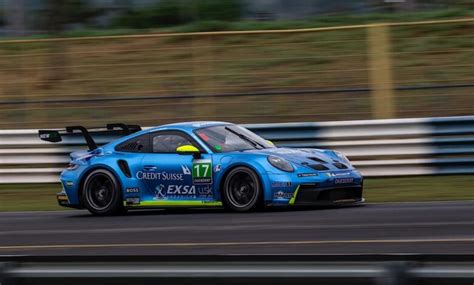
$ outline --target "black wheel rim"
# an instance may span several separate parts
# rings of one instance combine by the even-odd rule
[[[94,174],[90,179],[87,185],[87,199],[91,207],[97,210],[102,210],[108,207],[112,202],[113,198],[114,188],[112,180],[107,175],[103,174]]]
[[[238,172],[232,176],[229,180],[228,187],[229,201],[235,206],[241,208],[245,207],[251,204],[254,200],[257,194],[256,183],[252,176],[247,173],[242,172]]]

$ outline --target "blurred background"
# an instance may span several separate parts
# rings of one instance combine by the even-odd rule
[[[102,125],[107,122],[122,121],[151,125],[177,121],[214,119],[243,123],[265,123],[452,116],[473,114],[474,108],[474,36],[474,2],[470,0],[437,1],[419,0],[366,0],[362,1],[324,0],[200,0],[0,0],[0,129],[15,129],[49,127],[62,127],[67,124]]]
[[[249,128],[280,146],[329,148],[344,152],[368,179],[365,183],[365,196],[369,202],[474,199],[472,192],[474,161],[474,0],[363,0],[359,1],[325,0],[0,0],[0,196],[0,211],[60,209],[52,198],[60,188],[56,177],[69,161],[68,154],[83,143],[46,144],[39,141],[35,129],[63,127],[67,125],[103,126],[107,123],[120,122],[150,126],[179,121],[202,120],[218,120],[246,124],[264,124]],[[378,121],[378,119],[402,119],[402,121]]]
[[[474,0],[58,0],[0,0],[0,213],[0,235],[0,254],[52,255],[229,254],[381,254],[385,253],[472,254],[474,241],[474,94]],[[76,136],[59,144],[46,143],[39,139],[37,130],[77,125],[96,127],[119,122],[152,126],[171,122],[193,120],[220,120],[242,124],[279,146],[335,149],[344,153],[364,176],[364,195],[368,206],[297,211],[275,210],[243,215],[216,210],[162,211],[137,211],[121,217],[93,218],[81,211],[29,212],[23,211],[65,210],[57,205],[55,194],[62,190],[57,177],[70,161],[69,153],[85,146],[82,137]],[[471,284],[473,273],[472,267],[438,267],[420,273],[438,284]],[[355,278],[371,272],[379,277],[417,275],[408,266],[420,266],[414,262],[381,268],[382,260]],[[0,263],[0,281],[15,264]],[[95,140],[101,145],[115,138],[97,135]],[[364,284],[408,284],[387,278],[382,282]],[[51,272],[59,272],[63,261],[56,262]],[[350,277],[348,281],[329,284],[345,284],[358,279]],[[463,277],[463,283],[453,283],[456,277]],[[444,273],[448,278],[445,283],[439,282]]]

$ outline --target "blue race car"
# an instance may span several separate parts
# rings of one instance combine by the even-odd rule
[[[188,122],[160,126],[144,130],[135,125],[111,124],[105,129],[89,130],[81,126],[68,127],[64,130],[39,130],[40,139],[52,142],[59,142],[66,136],[84,136],[89,149],[71,153],[70,166],[59,175],[64,190],[56,195],[60,206],[88,209],[94,215],[109,215],[123,212],[127,209],[177,207],[224,207],[233,211],[244,212],[267,206],[321,205],[359,204],[365,202],[362,196],[363,178],[344,155],[333,150],[280,148],[241,126],[222,122]],[[123,136],[99,147],[93,138],[100,136]]]

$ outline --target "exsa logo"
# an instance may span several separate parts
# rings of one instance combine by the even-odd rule
[[[193,185],[168,185],[166,186],[161,184],[155,188],[156,192],[156,197],[159,198],[163,198],[168,195],[196,195],[196,187]]]

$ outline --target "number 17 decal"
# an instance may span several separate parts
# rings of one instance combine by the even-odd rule
[[[193,184],[211,184],[212,182],[212,164],[211,160],[194,160],[193,163],[192,174]]]

